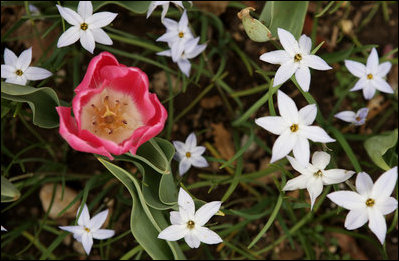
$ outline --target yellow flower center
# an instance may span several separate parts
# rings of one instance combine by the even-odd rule
[[[358,115],[355,119],[356,121],[360,121],[361,119]]]
[[[315,178],[316,177],[320,177],[324,175],[323,174],[321,170],[318,170],[318,171],[314,173]]]
[[[294,124],[290,126],[290,130],[293,132],[296,132],[298,129],[299,128],[297,124]]]
[[[372,78],[373,80],[373,75],[371,73],[367,75],[367,79],[371,80]]]
[[[193,229],[195,225],[195,222],[191,220],[190,219],[187,223],[187,228],[189,229]]]
[[[301,61],[302,59],[302,55],[298,53],[298,55],[297,53],[294,57],[294,61],[297,62]]]
[[[19,69],[15,72],[17,74],[15,75],[22,76],[23,75],[23,71]]]
[[[86,232],[90,232],[90,229],[86,227],[84,227],[84,229]]]
[[[178,36],[180,37],[178,38],[183,38],[184,36],[184,32],[179,32]]]
[[[88,24],[84,23],[83,22],[80,26],[81,29],[85,31],[86,30],[88,29]]]
[[[366,205],[369,207],[371,207],[375,204],[375,200],[370,198],[366,200]]]
[[[113,141],[118,144],[122,142],[131,136],[136,128],[143,126],[140,113],[138,111],[131,97],[119,92],[118,92],[105,88],[100,94],[94,95],[82,109],[81,120],[82,128],[87,130],[101,138]]]
[[[186,152],[186,157],[189,158],[191,157],[191,153],[190,152]]]

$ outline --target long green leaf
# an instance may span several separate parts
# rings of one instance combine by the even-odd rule
[[[17,188],[7,179],[3,176],[1,176],[1,202],[11,202],[19,199],[21,195]]]
[[[372,160],[376,165],[384,170],[388,170],[392,168],[387,164],[383,158],[383,156],[387,151],[389,149],[395,146],[398,140],[398,129],[395,129],[395,130],[379,135],[374,136],[368,139],[364,142],[364,146],[368,154]]]

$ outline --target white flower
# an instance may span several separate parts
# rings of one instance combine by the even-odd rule
[[[107,217],[108,213],[108,209],[101,212],[96,215],[90,220],[90,216],[87,205],[85,204],[82,212],[78,220],[78,226],[60,226],[59,228],[67,231],[73,233],[74,238],[79,242],[81,242],[84,248],[87,255],[89,255],[93,244],[93,238],[101,240],[102,239],[106,239],[111,237],[115,234],[115,230],[105,229],[100,229]],[[78,214],[80,209],[79,209],[77,213]]]
[[[368,113],[369,109],[367,108],[360,108],[356,113],[352,111],[343,111],[336,114],[333,116],[344,121],[349,122],[357,126],[362,125],[365,123]]]
[[[51,72],[45,69],[37,67],[33,67],[29,66],[31,62],[32,58],[32,47],[22,52],[18,58],[14,52],[5,47],[4,56],[4,62],[6,63],[1,65],[1,78],[6,78],[5,82],[17,84],[21,85],[25,85],[28,80],[41,80],[49,77],[53,74]]]
[[[190,72],[191,68],[191,64],[189,60],[187,59],[191,59],[194,58],[204,51],[207,45],[205,44],[198,45],[199,39],[199,37],[188,40],[185,44],[183,52],[182,53],[180,57],[178,58],[177,63],[181,71],[188,77],[189,77]],[[171,57],[171,51],[169,48],[169,50],[158,52],[157,55],[167,56]]]
[[[219,235],[204,226],[213,215],[220,209],[221,201],[214,201],[205,204],[195,212],[194,202],[187,192],[180,188],[178,199],[179,211],[174,211],[170,212],[170,220],[172,225],[164,229],[158,236],[158,238],[170,241],[175,241],[184,238],[189,247],[194,248],[198,248],[201,242],[208,244],[217,244],[223,242]]]
[[[176,150],[174,157],[177,161],[180,161],[179,166],[179,173],[181,176],[188,171],[191,166],[192,165],[196,167],[205,167],[209,166],[205,158],[201,156],[204,152],[206,148],[203,146],[197,146],[197,142],[195,134],[191,133],[186,139],[185,143],[178,141],[173,141],[174,146]]]
[[[112,45],[113,43],[109,36],[105,32],[102,27],[106,26],[112,22],[118,14],[109,12],[101,12],[93,14],[93,7],[90,1],[79,1],[77,13],[71,9],[57,5],[57,7],[61,15],[69,24],[73,25],[60,36],[57,45],[58,48],[67,46],[72,44],[79,40],[83,47],[91,53],[93,53],[95,46],[95,42],[106,45]]]
[[[287,158],[290,162],[293,168],[297,171],[301,173],[301,175],[290,180],[286,184],[283,189],[285,191],[289,191],[298,189],[302,189],[306,188],[310,194],[311,202],[311,209],[312,209],[316,199],[322,192],[323,188],[323,185],[328,185],[335,184],[343,182],[351,177],[355,172],[342,169],[333,169],[325,170],[330,161],[330,156],[327,152],[318,151],[313,154],[312,159],[312,164],[303,165],[295,159],[287,155]]]
[[[295,77],[298,83],[306,93],[309,89],[311,77],[309,67],[318,70],[327,70],[332,69],[323,59],[318,56],[310,54],[312,43],[310,38],[305,35],[300,36],[299,44],[291,33],[281,28],[278,28],[278,35],[284,50],[279,50],[266,53],[260,56],[260,60],[274,64],[281,64],[275,75],[273,87],[281,84],[287,81],[295,72]]]
[[[291,98],[281,91],[278,91],[277,99],[279,111],[281,116],[268,116],[255,119],[255,123],[273,134],[280,135],[275,142],[272,149],[272,157],[270,163],[272,163],[284,157],[292,150],[295,158],[303,165],[306,165],[309,161],[310,156],[309,139],[315,142],[335,142],[320,126],[308,126],[313,123],[317,114],[317,108],[315,104],[311,104],[304,107],[298,111],[295,103]]]
[[[7,231],[7,229],[5,229],[2,225],[1,227],[1,231]]]
[[[174,3],[177,6],[179,6],[184,9],[184,7],[182,3],[182,1],[151,1],[150,5],[149,5],[146,18],[148,19],[148,18],[152,13],[157,6],[161,5],[163,8],[162,14],[161,16],[161,20],[164,20],[165,16],[167,13],[169,6],[170,3]],[[190,3],[192,2],[190,1],[189,1]]]
[[[173,61],[175,62],[179,59],[182,54],[184,50],[186,41],[187,41],[193,38],[192,33],[188,26],[188,19],[186,11],[184,11],[179,22],[166,18],[162,22],[167,29],[166,33],[164,34],[155,41],[167,42],[171,50],[171,56]]]
[[[368,221],[369,228],[377,237],[382,244],[384,243],[387,230],[386,222],[384,216],[392,212],[397,208],[398,204],[397,200],[393,197],[389,197],[395,188],[398,174],[396,166],[381,175],[374,184],[372,180],[368,174],[364,172],[358,173],[356,180],[356,188],[357,192],[349,191],[339,191],[328,194],[327,197],[336,204],[342,207],[350,210],[345,220],[345,228],[349,230],[354,230],[364,225]]]
[[[383,78],[387,75],[390,70],[392,66],[390,62],[385,62],[379,65],[379,60],[377,52],[375,48],[373,48],[367,60],[366,66],[358,62],[349,60],[345,60],[345,65],[348,70],[356,77],[360,78],[355,85],[350,91],[355,91],[363,89],[363,94],[365,99],[370,99],[374,96],[376,89],[382,92],[389,93],[393,93],[393,90],[389,84]]]

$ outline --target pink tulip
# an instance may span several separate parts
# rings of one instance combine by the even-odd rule
[[[60,134],[75,150],[103,155],[113,159],[112,154],[119,155],[129,151],[134,155],[139,146],[161,132],[167,117],[167,112],[155,94],[150,94],[148,88],[149,84],[147,74],[135,67],[127,67],[119,63],[113,55],[107,52],[103,52],[91,60],[83,81],[75,89],[76,95],[73,99],[72,106],[74,117],[71,116],[71,107],[56,107],[60,120]]]

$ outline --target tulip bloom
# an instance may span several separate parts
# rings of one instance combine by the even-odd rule
[[[139,146],[161,132],[167,117],[167,112],[155,94],[149,93],[148,88],[149,84],[147,75],[136,67],[127,67],[119,63],[113,55],[107,52],[103,52],[91,60],[84,78],[75,90],[76,95],[72,102],[74,117],[71,116],[71,107],[56,107],[57,111],[60,117],[60,134],[75,150],[103,155],[113,159],[112,154],[119,155],[129,151],[134,155]]]

